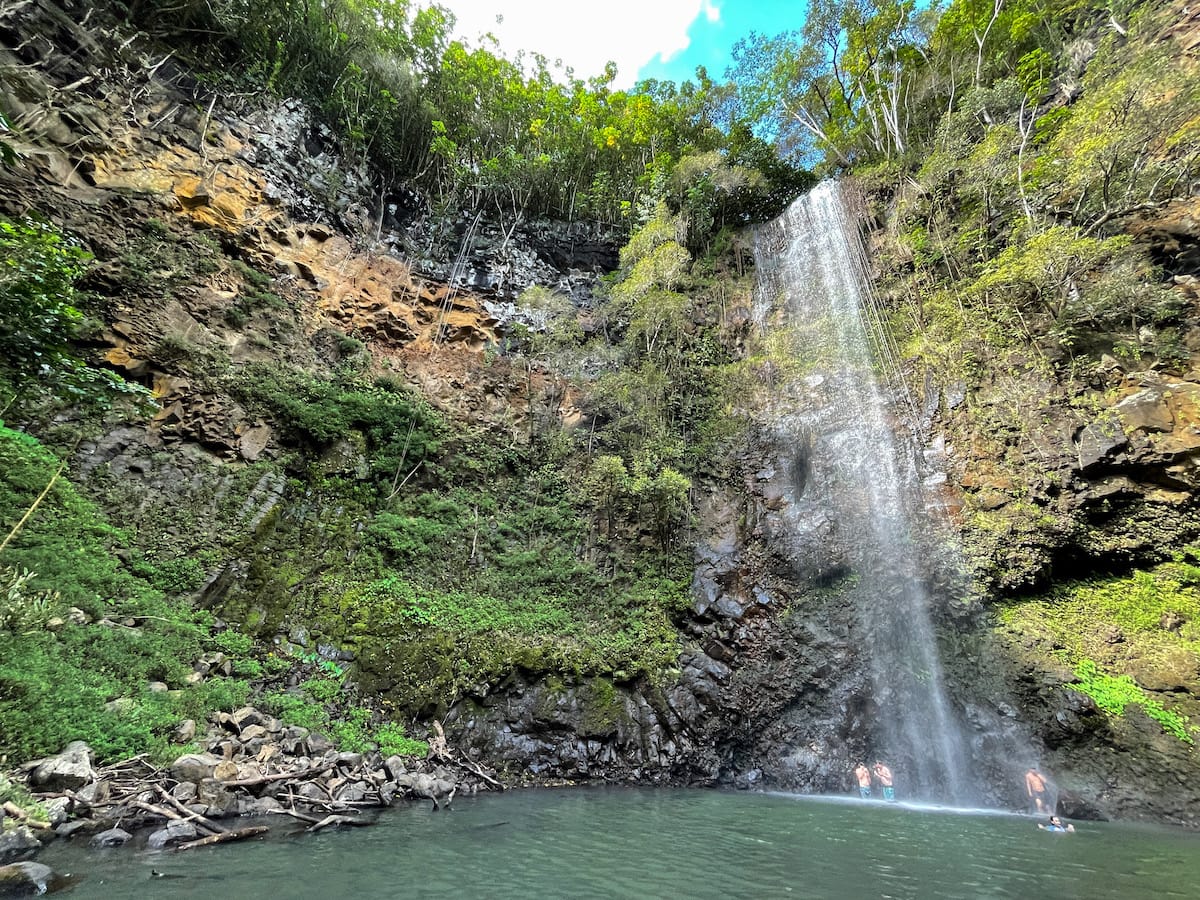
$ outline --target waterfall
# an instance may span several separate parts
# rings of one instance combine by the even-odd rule
[[[973,800],[963,733],[945,693],[931,610],[925,554],[938,530],[923,499],[917,444],[903,423],[915,418],[908,390],[896,389],[898,374],[888,338],[878,322],[859,233],[837,182],[824,182],[756,233],[756,319],[771,350],[772,391],[770,427],[792,476],[784,510],[801,568],[832,570],[855,608],[853,639],[859,664],[869,669],[870,725],[858,748],[892,766],[901,795],[964,804]]]

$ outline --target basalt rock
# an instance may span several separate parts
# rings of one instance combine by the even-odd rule
[[[42,847],[34,832],[27,826],[19,824],[16,828],[0,830],[0,864],[26,859],[36,854]]]
[[[0,866],[0,898],[10,898],[43,895],[55,889],[57,882],[61,880],[52,869],[39,863],[29,862],[19,862],[12,864]]]
[[[39,788],[48,792],[79,789],[93,780],[94,774],[91,764],[92,750],[85,742],[77,741],[68,745],[59,755],[43,761],[33,769],[30,778],[31,783]]]

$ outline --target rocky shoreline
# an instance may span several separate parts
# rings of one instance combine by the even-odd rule
[[[128,845],[178,851],[259,836],[271,830],[263,818],[281,816],[307,824],[306,831],[371,825],[371,813],[402,801],[430,801],[435,809],[447,807],[458,793],[505,789],[493,774],[453,752],[439,734],[433,738],[427,758],[339,751],[326,735],[283,722],[249,705],[234,712],[211,715],[201,750],[184,753],[166,767],[155,766],[144,754],[98,768],[91,747],[75,741],[57,755],[23,764],[10,779],[0,775],[0,796],[21,796],[25,802],[5,801],[0,836],[0,897],[43,893],[54,886],[56,875],[47,867],[28,861],[48,844],[56,840],[85,841],[94,849]],[[229,821],[249,816],[256,824],[240,827]],[[181,724],[183,730],[195,730],[194,721]]]

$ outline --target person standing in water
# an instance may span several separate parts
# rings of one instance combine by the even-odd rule
[[[1025,783],[1027,794],[1034,806],[1033,812],[1038,813],[1049,812],[1046,801],[1046,793],[1047,785],[1046,778],[1036,766],[1030,768],[1025,775]]]
[[[858,786],[860,798],[865,799],[870,799],[872,792],[872,782],[870,770],[861,761],[857,763],[854,772]]]
[[[884,801],[895,801],[895,796],[892,772],[888,766],[877,760],[873,766],[873,771],[874,775],[878,780],[882,788],[882,793]]]

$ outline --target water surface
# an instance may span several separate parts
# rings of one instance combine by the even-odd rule
[[[91,852],[60,844],[39,859],[82,880],[65,896],[73,898],[192,898],[208,900],[251,898],[632,898],[1034,898],[1200,898],[1200,835],[1167,829],[1105,823],[1078,823],[1074,835],[1047,834],[1027,817],[782,795],[615,788],[525,791],[458,799],[449,813],[409,805],[385,812],[374,827],[306,835],[275,819],[269,839],[178,853],[127,849]]]

